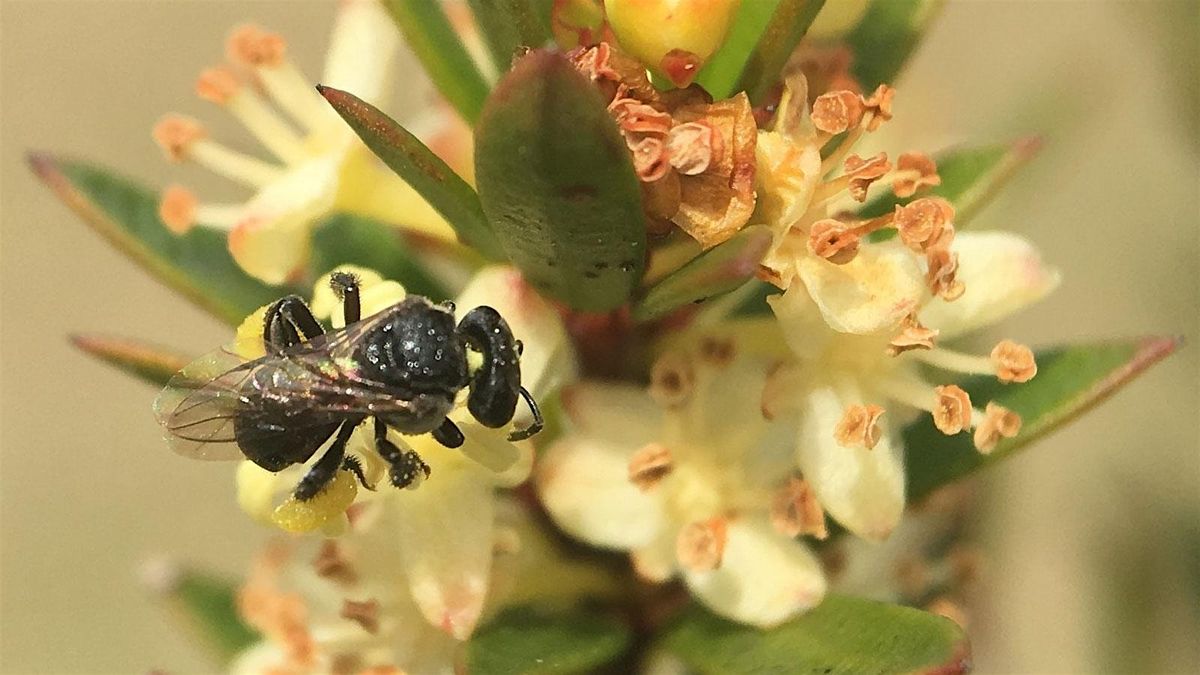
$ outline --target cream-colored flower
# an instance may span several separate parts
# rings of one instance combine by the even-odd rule
[[[337,209],[370,216],[450,240],[454,236],[443,220],[414,190],[379,162],[314,89],[315,82],[305,77],[288,58],[283,37],[246,24],[234,30],[227,43],[228,64],[204,70],[196,84],[197,94],[230,112],[271,155],[270,161],[234,150],[210,138],[200,122],[178,115],[165,116],[154,129],[154,138],[172,161],[193,161],[254,191],[246,202],[225,204],[202,203],[189,189],[176,185],[165,189],[159,213],[167,227],[180,234],[197,225],[229,232],[228,247],[244,271],[272,285],[286,281],[307,261],[310,229],[318,219]],[[366,101],[378,103],[383,98],[389,67],[397,43],[395,27],[375,0],[347,0],[339,4],[321,83],[354,93]],[[416,120],[417,133],[454,133],[465,136],[465,130],[452,130],[430,120]],[[449,145],[431,138],[434,147]]]
[[[739,621],[766,627],[776,625],[820,602],[826,586],[817,560],[804,544],[793,538],[801,531],[818,533],[824,521],[819,509],[806,508],[803,490],[797,490],[793,459],[794,433],[790,425],[765,421],[753,393],[762,389],[771,362],[734,334],[705,335],[667,351],[655,364],[649,390],[626,384],[581,383],[564,391],[563,406],[570,424],[566,434],[540,458],[536,474],[537,487],[549,512],[564,530],[594,545],[629,552],[638,575],[658,583],[680,574],[692,593],[715,612]]]
[[[379,485],[376,492],[355,491],[353,478],[344,470],[331,486],[306,503],[289,498],[275,505],[294,488],[305,468],[299,466],[272,474],[246,461],[238,472],[239,502],[257,519],[295,532],[321,528],[333,535],[345,530],[347,506],[362,521],[379,521],[371,526],[402,545],[398,550],[416,605],[427,621],[461,640],[470,634],[479,619],[487,589],[497,488],[511,487],[524,481],[531,469],[533,458],[530,442],[509,443],[506,430],[482,427],[461,404],[449,415],[466,437],[460,449],[446,448],[427,435],[408,437],[391,431],[388,438],[400,448],[415,450],[430,468],[430,476],[413,489],[397,490],[386,484],[384,464],[375,451],[370,425],[359,426],[346,449],[362,460],[369,480]],[[564,330],[554,309],[525,285],[519,274],[507,267],[491,267],[480,270],[455,301],[460,316],[481,304],[496,308],[525,346],[521,362],[522,382],[537,399],[542,399],[571,376],[574,366]],[[404,288],[366,269],[338,268],[356,274],[360,279],[363,316],[369,316],[403,299]],[[334,327],[345,325],[340,306],[329,290],[327,276],[317,282],[312,307],[318,318],[329,319]],[[252,315],[242,327],[261,336],[261,320]],[[522,427],[530,422],[521,412],[513,425]],[[254,343],[254,334],[240,336],[239,344]]]

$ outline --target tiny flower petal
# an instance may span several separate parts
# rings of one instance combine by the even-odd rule
[[[774,626],[817,605],[825,595],[826,583],[819,562],[803,544],[777,534],[768,523],[756,520],[738,519],[729,523],[720,567],[709,571],[684,571],[685,581],[695,596],[715,612],[730,619],[766,628]]]
[[[654,440],[662,425],[662,413],[660,408],[642,387],[585,381],[565,388],[562,393],[562,405],[567,417],[580,435],[602,438],[629,448],[630,452]]]
[[[380,3],[375,0],[343,0],[339,4],[328,49],[321,83],[349,92],[368,102],[377,103],[382,99],[391,61],[399,41],[394,23],[390,20]]]
[[[799,262],[798,271],[801,279],[830,327],[839,332],[858,334],[868,334],[891,328],[916,309],[926,295],[922,273],[913,256],[898,243],[888,242],[864,248],[852,261],[842,265],[833,265],[819,258],[806,257]]]

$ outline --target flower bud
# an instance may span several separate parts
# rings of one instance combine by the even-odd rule
[[[607,18],[624,51],[636,57],[650,69],[664,74],[678,87],[687,86],[705,61],[721,46],[732,23],[741,0],[604,0]]]

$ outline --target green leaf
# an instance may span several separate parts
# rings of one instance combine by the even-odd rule
[[[92,334],[75,334],[68,337],[76,348],[146,382],[161,387],[166,385],[170,378],[190,362],[190,358],[173,351],[130,338],[104,336]]]
[[[443,161],[413,135],[377,108],[350,93],[318,84],[318,90],[371,150],[445,218],[463,242],[473,247],[486,257],[497,260],[500,256],[500,247],[485,218],[475,191]]]
[[[261,639],[257,632],[243,622],[237,610],[236,586],[233,582],[193,569],[175,567],[169,561],[166,568],[153,570],[153,577],[149,581],[164,601],[172,617],[182,624],[186,631],[197,638],[218,663],[226,664],[240,652]]]
[[[935,17],[939,14],[943,0],[872,0],[858,24],[848,34],[846,41],[853,54],[851,71],[865,92],[870,92],[882,83],[892,83],[899,74]]]
[[[701,254],[655,284],[633,308],[633,318],[638,321],[647,321],[661,316],[686,304],[700,302],[735,290],[753,278],[765,253],[771,244],[772,234],[766,226],[752,226],[744,229],[731,239]]]
[[[443,10],[442,3],[428,0],[383,0],[385,7],[403,34],[407,46],[412,50],[443,97],[472,125],[477,121],[488,93],[488,83],[467,51]]]
[[[727,621],[697,607],[691,608],[664,633],[664,645],[698,672],[726,675],[769,673],[805,673],[817,675],[835,675],[916,672],[963,673],[969,669],[969,646],[961,629],[950,620],[911,608],[847,597],[832,596],[827,598],[815,609],[783,625],[767,631]]]
[[[737,81],[733,91],[745,91],[756,106],[761,103],[779,81],[783,68],[824,4],[825,0],[780,0],[772,17],[762,32]]]
[[[696,81],[717,100],[730,97],[734,92],[734,87],[755,47],[779,5],[780,0],[757,0],[740,4],[729,32],[724,43],[708,60],[696,77]]]
[[[153,276],[214,315],[234,326],[255,309],[277,298],[282,292],[253,279],[240,269],[229,254],[224,233],[196,227],[181,237],[168,230],[158,217],[158,199],[155,194],[103,168],[35,153],[29,156],[30,165],[39,178],[72,210],[94,229]]]
[[[469,671],[481,673],[507,673],[538,674],[590,672],[622,655],[629,644],[631,636],[627,627],[615,619],[593,612],[582,610],[551,612],[522,607],[506,610],[476,633],[468,644]]]
[[[371,219],[345,213],[334,215],[315,228],[312,237],[313,249],[311,267],[314,278],[342,264],[352,264],[375,270],[384,278],[400,282],[408,292],[426,296],[438,301],[450,298],[454,295],[427,271],[413,246],[423,243],[411,237],[407,238],[396,227]]]
[[[1037,137],[1026,137],[1013,142],[952,149],[939,154],[935,159],[941,184],[910,198],[898,198],[889,191],[869,201],[859,212],[859,217],[872,218],[889,212],[898,204],[906,204],[918,197],[937,196],[944,198],[955,206],[955,226],[959,230],[990,201],[1016,172],[1036,155],[1041,146],[1041,139]]]
[[[1138,340],[1063,347],[1041,351],[1036,354],[1038,375],[1025,384],[1002,384],[992,377],[973,378],[960,385],[968,392],[974,405],[981,408],[991,400],[1018,413],[1024,421],[1020,433],[1014,438],[1002,440],[990,454],[983,455],[974,448],[970,432],[947,436],[936,430],[929,415],[907,427],[903,434],[906,452],[908,502],[914,503],[937,488],[1005,459],[1095,406],[1149,367],[1176,350],[1181,341],[1174,338],[1147,338]]]
[[[508,70],[521,47],[540,48],[551,39],[549,3],[544,0],[468,0],[481,33],[490,50],[497,72],[502,73]]]
[[[597,89],[557,53],[537,49],[524,56],[498,84],[487,103],[476,133],[476,177],[484,212],[512,261],[537,289],[580,310],[598,311],[612,309],[624,303],[639,282],[645,263],[646,238],[640,187],[626,146]]]

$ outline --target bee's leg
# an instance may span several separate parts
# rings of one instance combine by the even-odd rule
[[[342,465],[345,454],[346,445],[356,425],[349,423],[344,423],[338,431],[334,440],[321,458],[314,464],[300,481],[292,494],[298,501],[305,501],[312,498],[328,485]]]
[[[514,430],[507,437],[509,441],[517,441],[527,439],[540,432],[544,426],[544,420],[537,404],[530,393],[522,386],[519,391],[521,396],[529,407],[534,421],[526,428]]]
[[[358,457],[347,454],[342,461],[341,468],[352,472],[357,478],[360,484],[366,489],[371,491],[375,491],[375,485],[369,482],[365,477],[365,473],[361,462]]]
[[[415,488],[426,478],[430,475],[430,468],[415,451],[402,449],[388,439],[387,435],[388,427],[380,418],[375,418],[375,439],[377,450],[390,466],[389,473],[389,479],[396,488]]]
[[[336,296],[342,300],[346,326],[361,320],[361,305],[359,280],[355,275],[345,272],[336,272],[331,275],[330,285]]]
[[[276,354],[305,340],[310,340],[323,334],[324,330],[317,321],[308,307],[299,296],[289,295],[277,301],[270,306],[265,314],[263,335],[266,351],[271,354]]]
[[[433,438],[441,444],[449,448],[458,448],[462,446],[465,440],[462,432],[451,420],[445,419],[441,425],[436,429],[432,433]]]

